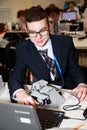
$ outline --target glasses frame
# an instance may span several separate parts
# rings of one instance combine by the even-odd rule
[[[42,30],[38,32],[28,32],[29,37],[34,38],[35,36],[36,38],[39,33],[40,36],[44,36],[48,35],[49,31],[49,29],[45,29],[47,30]],[[40,34],[43,33],[46,32],[46,34]],[[31,34],[34,34],[32,37]]]

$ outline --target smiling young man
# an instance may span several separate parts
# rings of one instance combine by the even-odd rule
[[[26,20],[27,28],[29,36],[29,40],[24,41],[20,43],[17,47],[16,52],[16,62],[13,73],[10,75],[8,84],[9,86],[10,93],[11,99],[16,99],[18,103],[23,104],[27,104],[33,105],[35,108],[39,103],[30,96],[25,90],[23,86],[24,82],[24,79],[27,69],[31,71],[32,71],[33,77],[33,82],[43,79],[51,83],[57,84],[62,86],[63,88],[68,89],[72,89],[71,92],[79,95],[76,97],[78,97],[80,101],[87,100],[87,86],[85,83],[85,79],[84,75],[79,66],[78,63],[75,47],[74,46],[71,37],[59,35],[50,35],[49,30],[48,16],[47,15],[44,9],[38,6],[34,7],[31,7],[28,11],[26,16]],[[53,64],[50,63],[52,67],[49,67],[44,56],[40,52],[44,50],[48,50],[48,55],[53,62]],[[54,67],[54,69],[51,68]]]

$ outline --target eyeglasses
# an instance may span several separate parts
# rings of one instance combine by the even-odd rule
[[[31,37],[34,38],[32,37],[37,37],[37,33],[38,34],[41,36],[49,35],[48,34],[49,30],[42,30],[38,32],[28,32],[30,38]]]

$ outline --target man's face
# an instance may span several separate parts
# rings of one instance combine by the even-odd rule
[[[55,12],[51,12],[49,16],[50,17],[53,19],[58,17],[58,14]]]
[[[25,17],[24,16],[20,16],[19,19],[21,22],[25,22]]]
[[[71,4],[69,4],[69,8],[71,9],[72,12],[74,10],[74,6],[71,2]]]
[[[41,19],[43,20],[32,22],[27,22],[27,26],[30,38],[31,41],[35,44],[41,47],[42,47],[46,44],[49,39],[49,27],[47,22],[46,19]]]

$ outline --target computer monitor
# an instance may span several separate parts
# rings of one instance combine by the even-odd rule
[[[19,31],[15,32],[16,31],[12,32],[8,32],[10,31],[6,32],[6,33],[3,38],[3,39],[12,40],[22,40],[28,38],[30,36],[26,33],[28,32],[23,32]]]
[[[66,11],[68,12],[63,12],[62,15],[62,21],[67,22],[75,22],[77,19],[77,12],[75,11]]]

